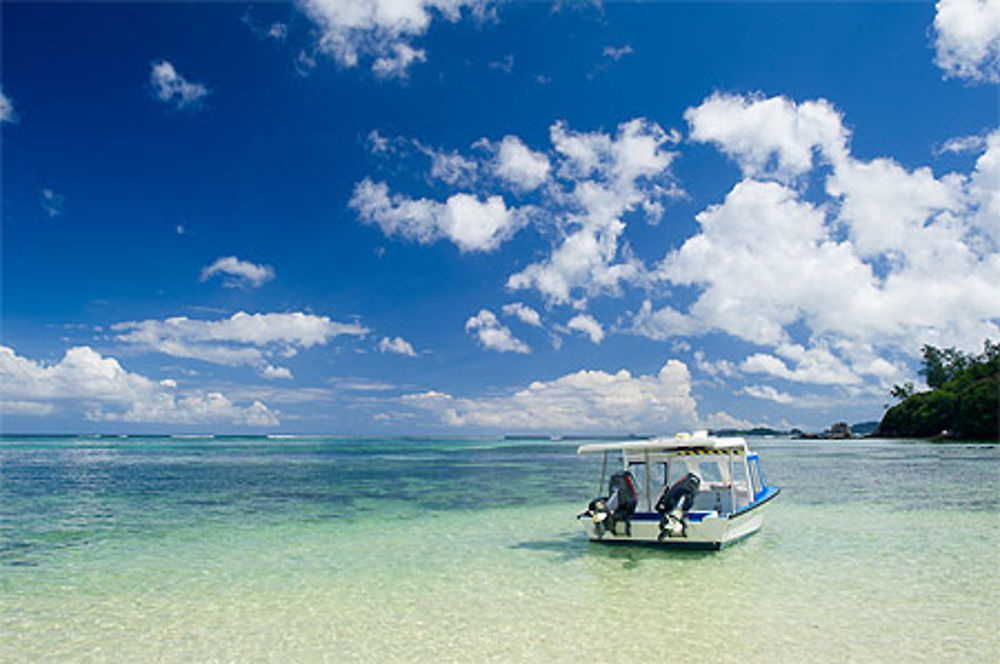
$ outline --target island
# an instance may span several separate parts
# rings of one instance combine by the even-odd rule
[[[912,383],[894,386],[891,395],[901,402],[888,409],[873,435],[879,437],[905,437],[965,440],[1000,440],[1000,342],[993,342],[987,339],[984,343],[984,352],[978,355],[967,354],[953,348],[942,349],[929,345],[922,347],[923,364],[920,373],[925,379],[928,390],[918,392]]]

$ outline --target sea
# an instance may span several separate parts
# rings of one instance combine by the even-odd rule
[[[753,438],[768,482],[782,487],[759,533],[721,552],[672,551],[589,543],[575,517],[599,491],[600,460],[575,454],[581,440],[303,437],[3,437],[0,441],[0,662],[656,662],[1000,662],[1000,445],[873,440],[825,441]]]

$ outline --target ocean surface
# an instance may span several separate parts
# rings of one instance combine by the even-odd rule
[[[769,483],[782,487],[758,534],[722,552],[661,551],[589,543],[573,518],[596,493],[601,461],[576,457],[577,440],[458,440],[311,438],[7,437],[0,438],[0,662],[244,662],[447,661],[644,662],[702,658],[710,662],[1000,661],[1000,446],[869,440],[844,442],[753,439]]]

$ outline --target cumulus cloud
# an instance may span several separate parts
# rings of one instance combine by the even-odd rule
[[[414,358],[417,354],[412,345],[407,341],[401,337],[388,338],[384,336],[378,343],[378,350],[383,353],[389,353],[405,355]]]
[[[795,363],[794,368],[790,368],[782,359],[769,354],[757,353],[746,358],[739,368],[746,373],[763,373],[788,380],[807,383],[839,385],[859,384],[861,380],[857,374],[843,364],[841,360],[824,348],[814,348],[808,349],[796,344],[784,344],[778,347],[778,352]]]
[[[907,169],[889,157],[863,161],[851,156],[839,112],[824,102],[795,103],[784,98],[714,96],[687,114],[694,139],[712,142],[741,165],[745,175],[720,204],[711,205],[696,216],[700,231],[662,261],[658,275],[669,284],[694,287],[698,296],[686,310],[644,304],[632,323],[637,333],[656,338],[717,330],[777,351],[752,355],[740,368],[798,382],[854,386],[867,375],[878,381],[899,373],[882,355],[911,354],[922,343],[978,348],[984,338],[1000,334],[1000,213],[1000,131],[990,135],[972,174],[935,175],[929,168]],[[820,177],[827,199],[807,199],[793,180],[808,176]],[[800,324],[809,332],[809,349],[792,342],[790,330]]]
[[[370,331],[357,323],[344,323],[333,321],[328,317],[298,312],[286,313],[250,314],[239,312],[228,318],[213,320],[203,320],[175,317],[162,320],[129,321],[113,325],[116,340],[144,350],[229,366],[251,365],[263,376],[269,378],[290,378],[291,374],[287,368],[272,366],[269,359],[276,355],[287,357],[293,355],[300,349],[326,344],[337,336],[363,336]]]
[[[452,186],[471,182],[475,176],[478,166],[476,161],[462,156],[456,152],[447,152],[435,150],[414,141],[415,145],[431,159],[431,165],[430,176]]]
[[[775,402],[784,405],[788,405],[793,403],[797,400],[791,395],[777,390],[771,386],[765,385],[750,385],[743,388],[743,393],[758,399],[767,400]]]
[[[171,63],[164,60],[151,63],[150,83],[155,96],[158,100],[179,110],[197,108],[210,91],[205,85],[191,82],[179,74]]]
[[[269,365],[265,365],[260,373],[262,377],[273,380],[276,379],[289,379],[293,378],[291,371],[285,367],[280,367]]]
[[[781,96],[766,98],[761,95],[740,95],[715,93],[700,105],[685,111],[685,118],[690,126],[690,138],[695,141],[712,143],[738,163],[746,177],[772,177],[782,181],[787,181],[812,169],[815,163],[814,153],[818,150],[830,156],[843,154],[849,133],[843,125],[841,115],[830,103],[822,99],[797,104]]]
[[[529,148],[517,136],[507,135],[499,144],[496,149],[496,159],[494,169],[496,175],[511,186],[522,191],[529,191],[535,189],[545,183],[548,178],[550,170],[550,163],[548,157],[543,153],[534,151]]]
[[[704,351],[698,350],[692,354],[695,361],[695,366],[701,371],[714,378],[731,378],[738,375],[739,371],[733,363],[725,359],[713,360],[715,361],[708,360]]]
[[[479,152],[471,156],[429,148],[416,141],[390,140],[376,133],[368,138],[374,153],[403,157],[409,143],[431,158],[431,178],[476,193],[456,192],[444,202],[389,193],[389,185],[366,179],[356,185],[350,205],[364,222],[378,225],[384,233],[424,243],[447,238],[464,251],[494,250],[529,222],[553,238],[554,247],[549,256],[509,276],[506,284],[509,289],[537,289],[549,304],[579,303],[588,296],[603,293],[617,294],[622,284],[645,278],[643,265],[622,242],[627,216],[637,211],[653,224],[662,216],[664,200],[682,195],[669,168],[677,153],[667,148],[679,142],[679,135],[641,117],[619,125],[616,133],[572,131],[563,121],[550,126],[551,149],[546,152],[529,148],[518,136],[508,135],[496,143],[483,138],[472,145]],[[507,208],[504,191],[514,200],[530,196],[541,202]]]
[[[702,333],[706,330],[705,326],[692,316],[686,315],[669,305],[664,305],[658,308],[654,308],[652,301],[647,299],[643,303],[640,308],[632,317],[631,321],[632,331],[642,336],[659,341]]]
[[[319,30],[317,49],[333,58],[338,65],[345,67],[356,67],[362,59],[373,58],[372,70],[377,76],[405,78],[412,63],[426,60],[425,50],[413,47],[413,41],[426,33],[434,19],[456,22],[461,18],[464,10],[481,17],[487,12],[488,0],[300,0],[299,4]]]
[[[0,123],[5,122],[16,122],[16,115],[13,102],[3,91],[0,87]]]
[[[364,222],[378,226],[386,235],[398,235],[425,245],[441,239],[451,240],[462,252],[479,251],[487,252],[495,249],[523,225],[523,217],[518,211],[507,207],[501,195],[494,195],[482,200],[473,195],[462,193],[452,195],[443,203],[426,198],[414,199],[398,194],[390,197],[386,183],[375,183],[366,178],[355,187],[350,204]]]
[[[547,206],[552,216],[547,220],[561,230],[559,243],[546,259],[532,264],[508,278],[507,287],[513,289],[536,288],[550,304],[567,304],[577,295],[588,296],[603,293],[618,294],[622,283],[639,280],[645,275],[641,262],[620,246],[626,228],[625,215],[639,209],[657,220],[662,210],[659,200],[679,194],[668,168],[677,154],[665,148],[677,141],[677,136],[644,119],[636,119],[619,125],[616,136],[601,132],[574,132],[560,121],[551,127],[550,137],[559,162],[557,172],[566,188],[558,188]]]
[[[567,324],[567,328],[581,333],[588,337],[593,344],[600,344],[605,335],[603,328],[597,320],[588,314],[578,314],[569,320]]]
[[[12,348],[0,346],[0,410],[9,414],[48,415],[60,408],[82,411],[88,419],[99,421],[145,422],[186,424],[223,422],[251,426],[273,426],[279,424],[278,414],[258,400],[245,407],[233,404],[224,394],[217,392],[177,394],[175,380],[154,381],[142,375],[126,371],[115,358],[105,357],[86,346],[70,348],[58,363],[44,364],[17,355]]]
[[[408,76],[409,66],[415,62],[426,62],[426,53],[424,49],[416,49],[403,42],[398,42],[391,45],[388,53],[379,57],[373,62],[372,70],[378,77],[403,79]]]
[[[669,360],[656,375],[634,375],[623,369],[615,373],[586,369],[549,381],[534,381],[525,388],[498,397],[460,398],[436,390],[402,397],[405,404],[434,413],[449,425],[457,427],[475,427],[507,431],[524,430],[563,432],[645,432],[658,433],[693,427],[698,421],[695,401],[690,393],[690,376],[686,367],[681,361]]]
[[[939,0],[936,5],[936,15],[934,21],[936,56],[936,64],[945,71],[945,76],[961,77],[976,82],[1000,83],[1000,4],[993,0]]]
[[[224,284],[228,287],[245,287],[256,288],[273,279],[275,275],[274,269],[268,265],[260,265],[247,261],[243,261],[234,256],[226,256],[218,259],[202,270],[200,278],[202,282],[206,281],[216,276],[222,275],[225,279]]]
[[[503,306],[502,311],[504,315],[517,317],[522,322],[535,327],[541,327],[542,325],[540,314],[534,309],[520,302],[513,302]]]
[[[1000,247],[1000,128],[986,137],[985,142],[986,149],[978,159],[969,182],[968,192],[976,208],[975,222],[993,239],[996,247]]]
[[[475,333],[484,348],[501,352],[511,352],[524,354],[532,352],[530,347],[522,341],[516,338],[508,327],[501,324],[493,312],[483,308],[477,315],[469,318],[465,325],[465,331]]]

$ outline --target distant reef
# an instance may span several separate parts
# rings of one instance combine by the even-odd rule
[[[941,349],[927,345],[922,348],[923,366],[920,373],[925,379],[929,390],[917,392],[912,383],[894,386],[891,394],[901,402],[888,409],[873,435],[880,437],[908,437],[965,440],[1000,440],[1000,344],[985,340],[983,354],[969,355],[953,348]]]

